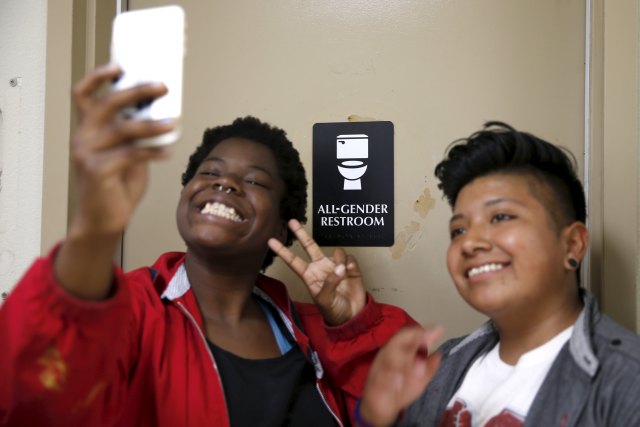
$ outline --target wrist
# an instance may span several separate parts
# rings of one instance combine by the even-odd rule
[[[114,257],[120,238],[107,238],[99,239],[86,236],[69,234],[62,244],[53,261],[54,274],[56,279],[63,289],[78,298],[86,300],[103,300],[109,297],[113,290],[114,270]]]
[[[74,219],[67,230],[66,240],[87,246],[116,246],[118,245],[123,234],[124,230],[118,227],[114,228],[102,228],[95,226],[89,222],[78,219]]]

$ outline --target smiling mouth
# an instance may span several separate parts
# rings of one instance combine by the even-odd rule
[[[471,269],[466,273],[467,278],[471,278],[477,275],[485,273],[498,271],[504,268],[505,266],[504,264],[494,263],[485,264]]]
[[[236,212],[234,208],[230,207],[218,202],[207,202],[200,212],[202,214],[207,214],[219,217],[230,220],[234,222],[242,222],[243,218]]]

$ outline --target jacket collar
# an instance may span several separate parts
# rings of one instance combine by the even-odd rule
[[[597,303],[591,294],[581,288],[580,293],[584,306],[575,323],[569,342],[569,351],[572,358],[579,368],[592,377],[596,374],[600,363],[593,350],[592,333],[594,323],[597,321],[600,314]],[[498,332],[493,322],[487,321],[479,328],[467,336],[451,349],[449,353],[451,356],[471,343],[481,338],[492,339],[498,339]]]
[[[183,297],[186,293],[190,291],[191,287],[184,264],[183,262],[178,268],[165,289],[160,298],[172,301],[178,300]],[[276,304],[270,295],[269,295],[259,287],[255,286],[253,289],[253,293],[258,296],[276,309],[285,325],[292,336],[295,336],[293,325],[287,314]]]
[[[576,322],[569,343],[569,350],[576,364],[591,377],[595,375],[599,366],[599,361],[594,352],[592,337],[593,326],[597,321],[600,314],[596,300],[592,295],[582,288],[580,292],[584,305],[583,309]]]
[[[162,299],[166,299],[170,301],[173,301],[185,295],[191,288],[190,283],[187,276],[185,267],[184,266],[184,262],[182,262],[164,290],[160,296]]]
[[[283,284],[277,280],[260,274],[253,289],[253,293],[265,300],[280,312],[281,308],[288,305],[288,296]],[[188,277],[184,263],[184,258],[177,264],[177,268],[170,278],[168,283],[160,295],[161,298],[170,301],[175,301],[185,296],[191,290],[191,286]],[[281,315],[288,319],[286,320],[287,327],[291,323],[284,311]]]
[[[276,279],[260,274],[253,289],[253,293],[261,298],[273,307],[279,315],[283,323],[302,349],[307,349],[307,354],[314,367],[316,378],[321,379],[324,375],[324,370],[317,354],[309,345],[308,338],[301,329],[301,325],[295,326],[292,320],[291,305],[285,285]],[[167,259],[160,259],[153,268],[159,270],[158,279],[163,278],[170,280],[161,292],[160,298],[172,302],[185,302],[184,306],[195,318],[202,328],[202,320],[194,302],[190,303],[185,300],[193,300],[193,295],[184,263],[184,256],[178,259],[176,254],[166,254]],[[161,265],[168,259],[176,261],[167,263],[177,268],[166,269]]]

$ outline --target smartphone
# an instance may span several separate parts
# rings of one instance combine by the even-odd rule
[[[117,81],[112,86],[112,90],[122,90],[142,83],[161,82],[167,86],[169,92],[162,97],[127,107],[120,113],[128,119],[146,120],[177,119],[178,124],[173,131],[155,137],[136,140],[135,144],[141,146],[157,146],[169,144],[178,140],[181,134],[183,67],[185,52],[185,12],[180,6],[172,5],[124,12],[117,15],[113,21],[111,47],[111,61],[119,65],[123,72]]]

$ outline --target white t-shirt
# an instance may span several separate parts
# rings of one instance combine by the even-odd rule
[[[521,426],[538,391],[558,353],[571,336],[573,325],[544,344],[522,355],[515,366],[507,364],[499,358],[500,342],[489,352],[475,361],[467,373],[462,384],[449,402],[439,427],[461,426],[490,427],[495,425],[506,426]]]

